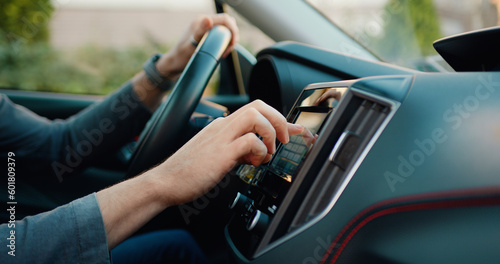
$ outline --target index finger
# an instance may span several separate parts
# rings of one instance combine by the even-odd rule
[[[227,117],[229,119],[237,119],[243,113],[250,108],[253,108],[259,112],[263,116],[267,119],[272,126],[276,132],[276,138],[281,142],[286,144],[289,140],[289,126],[284,116],[275,109],[260,100],[256,100],[246,105]]]

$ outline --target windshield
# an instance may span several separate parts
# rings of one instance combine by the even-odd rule
[[[357,41],[384,61],[424,71],[439,71],[452,70],[448,66],[435,51],[432,45],[434,41],[443,37],[479,29],[498,25],[498,15],[500,8],[500,0],[352,0],[348,1],[338,0],[305,0]]]

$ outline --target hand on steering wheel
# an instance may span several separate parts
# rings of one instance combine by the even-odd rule
[[[238,41],[239,37],[239,32],[234,18],[226,14],[218,14],[211,16],[201,16],[192,22],[189,28],[180,39],[176,45],[160,58],[157,64],[158,71],[164,76],[168,77],[173,80],[177,79],[185,68],[189,60],[196,48],[191,41],[193,40],[198,43],[200,43],[204,35],[215,26],[220,25],[227,27],[231,33],[231,39],[222,57],[225,58],[231,51]]]
[[[186,129],[188,121],[202,96],[203,92],[218,64],[220,59],[232,41],[231,32],[228,28],[221,26],[215,26],[205,35],[192,55],[169,97],[160,106],[151,118],[140,137],[136,148],[132,156],[128,172],[126,177],[131,177],[157,164],[173,153],[183,142],[183,133]]]

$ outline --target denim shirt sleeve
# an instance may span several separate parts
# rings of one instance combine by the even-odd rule
[[[9,152],[15,152],[18,162],[29,166],[22,166],[22,171],[18,171],[18,175],[23,175],[23,179],[29,181],[61,181],[67,176],[76,174],[81,171],[108,156],[113,155],[121,147],[140,133],[151,116],[151,112],[142,104],[129,81],[114,93],[66,120],[49,120],[36,114],[21,106],[13,104],[5,95],[0,95],[0,157]]]
[[[98,205],[95,193],[89,195],[57,208],[51,211],[28,217],[13,223],[7,223],[0,225],[0,241],[4,241],[1,246],[0,257],[0,263],[111,263],[105,230],[100,209]],[[15,247],[10,246],[11,242],[8,238],[10,237],[14,230]]]

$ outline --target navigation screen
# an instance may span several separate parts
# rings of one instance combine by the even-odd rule
[[[300,124],[305,127],[305,129],[302,134],[290,136],[290,142],[287,144],[282,146],[278,151],[270,166],[274,172],[290,182],[292,181],[292,177],[296,172],[302,161],[313,145],[317,137],[317,133],[328,114],[328,112],[300,112],[300,113],[295,123]]]

